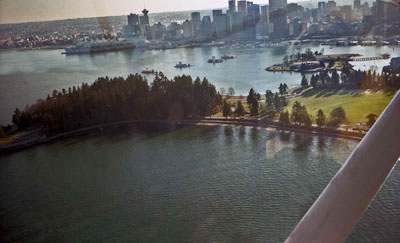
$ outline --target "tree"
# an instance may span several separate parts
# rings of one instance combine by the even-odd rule
[[[251,116],[257,116],[258,114],[258,112],[259,104],[257,100],[252,104],[250,106],[250,112]]]
[[[282,107],[280,95],[279,97],[278,93],[275,93],[273,101],[275,109],[278,110]]]
[[[227,95],[226,94],[226,89],[222,87],[221,86],[220,91],[219,93],[223,96]]]
[[[370,128],[375,124],[376,120],[376,119],[379,117],[375,114],[372,113],[370,114],[366,117],[368,120],[367,124]]]
[[[312,87],[313,86],[315,89],[317,87],[318,81],[318,76],[312,75],[310,83]]]
[[[307,87],[308,85],[308,81],[305,75],[304,74],[301,81],[301,85],[304,87]]]
[[[230,103],[227,102],[227,100],[224,100],[223,105],[222,112],[223,110],[223,115],[226,119],[230,116],[232,116],[232,112]]]
[[[282,82],[279,87],[279,91],[280,95],[282,95],[286,93],[288,88],[287,84],[286,83],[282,84]]]
[[[228,90],[228,94],[231,98],[232,97],[235,95],[235,89],[234,91],[233,87],[230,87]]]
[[[306,127],[310,127],[312,124],[311,118],[310,117],[305,106],[303,106],[297,101],[296,101],[293,106],[292,109],[291,119],[295,124],[299,125],[303,125]]]
[[[288,111],[283,111],[280,113],[279,122],[280,124],[284,126],[286,126],[290,125],[290,122],[289,115]]]
[[[342,107],[338,107],[338,108],[333,109],[331,113],[330,114],[330,124],[334,126],[336,126],[343,123],[346,119],[346,115],[345,111]]]
[[[332,80],[334,84],[335,85],[339,85],[340,79],[339,75],[336,69],[334,69],[332,75]]]
[[[266,102],[267,108],[268,110],[272,110],[273,108],[273,99],[274,95],[271,90],[267,90],[266,93]]]
[[[323,111],[320,109],[318,112],[316,122],[319,128],[321,128],[325,126],[326,124],[326,118]]]
[[[12,122],[13,124],[18,126],[20,123],[21,115],[21,111],[17,108],[15,111],[13,116],[12,117]]]
[[[245,111],[244,106],[243,106],[241,101],[239,101],[238,100],[237,105],[235,112],[235,115],[239,117],[241,117],[245,115]]]
[[[2,125],[0,125],[0,138],[2,138],[6,136],[6,134],[5,133]]]

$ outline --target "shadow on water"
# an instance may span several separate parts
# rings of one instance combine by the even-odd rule
[[[289,142],[292,134],[290,133],[292,132],[281,131],[278,133],[279,135],[280,140],[285,142]]]
[[[233,128],[230,126],[224,126],[224,130],[225,140],[227,144],[231,144],[233,141]]]
[[[251,131],[250,135],[251,139],[254,143],[258,142],[259,136],[259,131],[257,127],[253,127],[252,129],[251,127]]]
[[[295,132],[294,137],[294,145],[297,151],[305,152],[309,152],[312,145],[313,139],[313,138],[314,137],[301,134],[296,134]]]
[[[246,127],[245,126],[241,126],[239,130],[239,138],[243,139],[244,137],[245,139],[246,133]]]

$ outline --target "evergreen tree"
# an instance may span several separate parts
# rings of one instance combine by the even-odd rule
[[[231,104],[228,102],[226,101],[228,100],[224,100],[223,105],[222,112],[223,110],[223,115],[226,119],[231,116],[232,116]]]
[[[275,109],[277,110],[281,109],[282,105],[281,102],[281,98],[278,93],[275,93],[273,101]]]
[[[235,112],[235,115],[239,117],[243,117],[245,115],[245,111],[244,106],[243,106],[241,101],[239,101],[238,100],[237,105]]]
[[[306,87],[308,86],[308,81],[305,75],[303,75],[301,82],[301,86]]]
[[[332,78],[333,84],[337,86],[338,85],[339,85],[340,80],[339,75],[336,69],[334,69],[332,73]]]
[[[266,102],[267,108],[268,110],[272,110],[274,105],[273,103],[274,103],[273,101],[274,95],[271,90],[267,90],[266,93]]]
[[[283,111],[280,113],[279,122],[282,126],[286,126],[290,125],[290,122],[289,115],[288,111]]]

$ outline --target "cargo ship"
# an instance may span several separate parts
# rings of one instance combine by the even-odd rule
[[[95,53],[104,52],[115,51],[133,49],[137,46],[133,43],[125,40],[116,40],[110,41],[106,40],[104,41],[94,41],[82,42],[78,43],[75,47],[67,48],[63,49],[66,51],[61,54],[69,55],[74,54],[80,54]]]

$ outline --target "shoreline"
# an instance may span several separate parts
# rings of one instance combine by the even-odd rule
[[[141,124],[139,123],[149,124],[153,123],[158,124],[201,126],[243,126],[263,128],[268,129],[272,129],[276,131],[287,131],[297,133],[307,134],[313,136],[320,136],[340,138],[358,141],[361,141],[365,134],[359,133],[346,132],[333,129],[326,129],[318,131],[316,128],[306,129],[299,127],[285,127],[278,124],[262,122],[258,120],[235,119],[214,118],[210,119],[186,120],[178,120],[174,121],[168,120],[137,120],[121,121],[96,125],[89,127],[63,133],[50,137],[44,137],[45,135],[41,134],[38,138],[20,142],[15,144],[11,144],[7,146],[0,147],[0,154],[8,154],[24,150],[35,146],[47,144],[66,139],[76,135],[97,130],[101,130],[104,128],[112,126],[117,126],[129,124]]]

